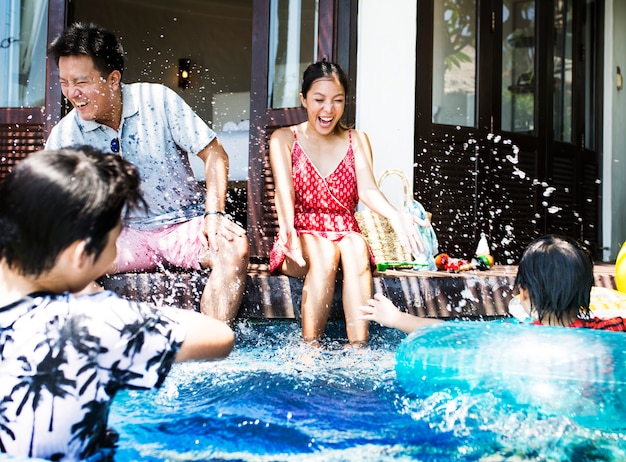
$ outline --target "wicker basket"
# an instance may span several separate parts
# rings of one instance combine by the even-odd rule
[[[398,237],[390,223],[386,218],[368,209],[362,211],[358,211],[355,215],[363,234],[369,243],[377,263],[392,262],[412,262],[414,259],[410,252],[402,246]],[[401,178],[403,185],[405,206],[412,198],[410,194],[410,190],[409,182],[401,170],[397,169],[388,169],[383,171],[377,181],[379,187],[386,178],[391,175],[396,175]],[[428,217],[430,221],[430,213]]]

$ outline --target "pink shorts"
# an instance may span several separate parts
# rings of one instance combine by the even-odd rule
[[[185,269],[202,269],[198,258],[203,245],[200,239],[200,234],[203,222],[203,217],[197,217],[190,220],[164,229],[152,230],[138,230],[124,227],[117,241],[117,272],[128,272],[144,270],[152,270],[164,266],[173,266]]]

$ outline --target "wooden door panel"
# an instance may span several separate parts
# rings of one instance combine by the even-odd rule
[[[460,258],[472,258],[482,232],[488,237],[492,254],[499,264],[514,264],[519,258],[524,246],[539,234],[541,223],[537,216],[537,151],[531,145],[523,149],[511,141],[503,142],[490,136],[477,136],[468,132],[464,136],[457,132],[455,136],[431,142],[430,150],[422,151],[417,158],[417,169],[422,180],[415,185],[416,196],[433,214],[433,224],[437,233],[441,251]]]
[[[0,110],[0,182],[18,162],[26,157],[31,153],[43,148],[45,141],[45,127],[43,111],[41,108],[10,108]]]

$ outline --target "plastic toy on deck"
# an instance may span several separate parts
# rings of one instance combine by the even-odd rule
[[[409,269],[418,270],[427,269],[428,265],[427,263],[419,263],[415,261],[384,261],[376,264],[376,272],[383,272],[389,269]]]
[[[452,258],[447,254],[443,253],[436,256],[435,261],[436,265],[439,270],[443,270],[451,272],[455,272],[473,270],[488,270],[493,266],[494,262],[492,255],[483,255],[475,257],[471,260],[467,260],[456,258]]]
[[[491,256],[489,246],[485,234],[481,232],[481,236],[475,253],[475,257],[470,260],[450,257],[447,253],[439,253],[435,258],[435,264],[438,270],[442,270],[452,272],[456,272],[472,270],[489,270],[494,264],[494,258]]]

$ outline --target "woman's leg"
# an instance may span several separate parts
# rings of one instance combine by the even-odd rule
[[[292,276],[304,278],[301,309],[302,323],[302,332],[304,341],[308,342],[320,340],[324,333],[332,305],[336,278],[340,258],[339,247],[330,240],[310,234],[301,234],[300,240],[303,256],[307,264],[306,268],[300,268],[287,258],[282,267],[282,273]]]
[[[357,346],[362,346],[367,342],[369,334],[369,322],[359,319],[361,313],[359,307],[366,304],[367,300],[372,297],[372,274],[370,268],[370,257],[367,243],[361,235],[354,233],[346,236],[339,243],[343,276],[342,294],[347,333],[350,344]]]

